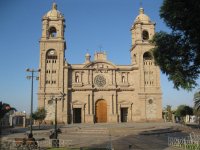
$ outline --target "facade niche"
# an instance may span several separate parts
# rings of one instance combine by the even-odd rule
[[[76,73],[75,76],[75,82],[78,83],[80,82],[80,78],[79,73]]]
[[[123,83],[127,82],[125,80],[125,73],[122,73],[122,83]]]

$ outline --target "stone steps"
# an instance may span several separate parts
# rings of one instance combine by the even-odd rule
[[[181,132],[181,130],[172,128],[167,128],[163,129],[159,129],[146,131],[141,132],[140,135],[150,135],[161,134],[170,133],[177,132]]]
[[[94,135],[99,134],[97,135],[101,134],[105,134],[103,135],[108,134],[109,134],[109,132],[107,128],[79,128],[75,130],[70,129],[72,130],[65,130],[61,132],[64,133],[72,135],[74,135],[77,134],[75,135],[80,134],[93,134]]]

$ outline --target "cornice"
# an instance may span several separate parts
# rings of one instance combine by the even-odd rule
[[[95,91],[93,92],[98,91],[135,91],[135,89],[133,88],[68,88],[69,91]]]

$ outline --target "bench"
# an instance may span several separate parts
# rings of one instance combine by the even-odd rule
[[[23,147],[27,147],[28,148],[33,149],[38,147],[38,145],[34,138],[29,138],[31,139],[25,138],[15,138],[15,143],[17,148]]]
[[[20,147],[25,144],[25,138],[15,138],[15,141],[16,147]]]

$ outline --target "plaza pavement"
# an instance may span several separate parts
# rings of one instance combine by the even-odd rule
[[[168,136],[172,137],[183,136],[189,135],[187,134],[193,131],[188,128],[178,124],[168,123],[131,123],[109,124],[107,123],[103,124],[75,124],[69,125],[59,126],[62,132],[57,138],[70,141],[70,147],[108,147],[112,146],[115,150],[130,150],[128,149],[137,150],[173,150],[174,148],[168,146]],[[14,128],[12,129],[7,129],[2,131],[1,140],[11,140],[21,137],[21,138],[26,137],[27,128]],[[35,140],[42,139],[48,140],[50,131],[53,130],[53,126],[42,126],[42,130],[34,130],[33,132]],[[38,128],[35,125],[34,129]]]

